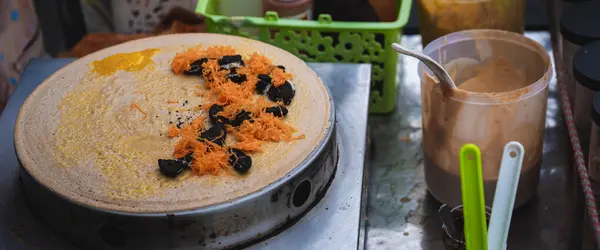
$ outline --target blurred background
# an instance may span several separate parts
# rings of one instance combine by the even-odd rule
[[[106,32],[115,28],[107,24],[111,18],[110,0],[55,0],[51,1],[41,0],[34,0],[43,33],[53,35],[44,39],[44,46],[46,50],[50,55],[55,56],[60,52],[69,50],[82,39],[85,34],[96,32]],[[526,30],[547,30],[547,25],[546,8],[544,0],[526,0]],[[376,11],[381,20],[394,20],[397,16],[397,0],[368,0]],[[419,33],[419,29],[417,7],[416,2],[412,7],[409,23],[404,29],[404,34],[415,34]],[[196,1],[192,0],[190,1],[171,1],[194,8]],[[149,30],[142,30],[130,29],[129,33]],[[164,12],[169,11],[165,9],[160,10]]]
[[[197,0],[16,0],[0,0],[0,12],[2,19],[0,23],[0,86],[0,112],[18,83],[25,67],[32,58],[47,57],[80,57],[100,49],[128,41],[153,35],[188,32],[206,32],[204,18],[194,13]],[[223,15],[262,16],[265,10],[279,11],[281,17],[308,19],[315,19],[319,13],[331,14],[334,21],[393,22],[398,18],[399,0],[293,0],[289,1],[271,0],[221,0],[216,4]],[[525,30],[547,30],[546,6],[544,0],[526,0]],[[420,33],[419,24],[418,1],[413,1],[409,21],[402,31],[405,34],[416,34]],[[378,34],[376,40],[383,45],[381,38]],[[238,5],[243,2],[246,6],[240,8]],[[434,7],[434,12],[441,8]]]

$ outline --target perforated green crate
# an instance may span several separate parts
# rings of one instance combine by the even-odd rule
[[[399,11],[397,19],[393,22],[381,22],[377,23],[363,22],[344,22],[332,21],[331,16],[323,14],[319,16],[318,21],[285,19],[279,19],[277,12],[267,12],[265,17],[229,17],[218,14],[218,0],[199,0],[195,11],[206,17],[207,32],[238,35],[266,42],[287,50],[307,62],[372,63],[371,100],[370,109],[371,113],[387,113],[393,111],[396,103],[397,91],[396,73],[397,69],[398,54],[391,49],[391,44],[400,39],[401,30],[406,24],[409,18],[412,0],[398,0]]]

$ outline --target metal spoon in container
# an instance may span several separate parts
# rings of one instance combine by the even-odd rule
[[[456,85],[453,80],[445,69],[438,63],[430,57],[419,51],[408,49],[397,43],[392,43],[392,47],[396,52],[413,57],[419,60],[423,63],[432,71],[435,76],[441,83],[446,84],[453,89],[457,89]]]

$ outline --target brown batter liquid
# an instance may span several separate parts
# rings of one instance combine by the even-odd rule
[[[451,96],[444,94],[443,87],[430,77],[426,76],[422,91],[424,144],[426,181],[431,193],[442,202],[453,205],[460,205],[460,174],[459,151],[464,144],[473,143],[481,149],[483,173],[486,195],[486,204],[490,206],[498,175],[504,147],[510,141],[519,141],[525,149],[521,180],[519,184],[519,192],[518,205],[524,203],[535,192],[541,159],[541,151],[544,127],[545,123],[543,117],[526,117],[532,113],[545,112],[546,102],[540,102],[537,97],[518,100],[521,95],[530,92],[529,85],[537,81],[523,72],[504,57],[495,57],[467,68],[458,73],[464,81],[457,83],[457,88]],[[482,99],[491,100],[487,103],[479,103]],[[516,90],[513,95],[504,94]]]
[[[463,74],[473,75],[473,77],[461,83],[457,83],[459,89],[472,92],[489,93],[506,92],[526,87],[529,84],[524,74],[520,71],[505,58],[503,57],[497,57],[483,62],[483,63],[470,67],[464,70]]]

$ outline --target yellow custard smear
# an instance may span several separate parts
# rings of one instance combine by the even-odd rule
[[[132,72],[137,71],[144,69],[148,65],[153,63],[152,58],[156,53],[161,50],[154,48],[135,52],[125,53],[121,53],[106,57],[104,59],[92,62],[93,72],[103,76],[111,75],[115,73],[120,70]]]

